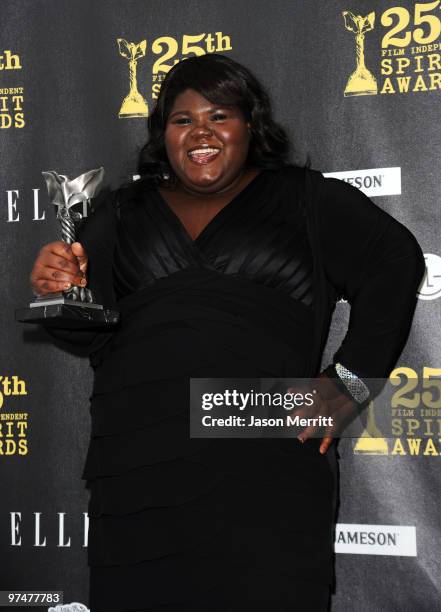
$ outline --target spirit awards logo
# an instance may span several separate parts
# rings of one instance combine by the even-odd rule
[[[429,253],[424,254],[426,266],[426,272],[418,292],[418,298],[422,300],[433,300],[439,298],[441,295],[441,257],[435,254]]]
[[[360,436],[355,442],[353,449],[354,454],[408,456],[441,457],[441,368],[423,367],[421,374],[412,368],[403,366],[395,369],[389,376],[391,386],[395,388],[390,396],[386,397],[382,393],[368,406],[365,427]]]
[[[365,16],[356,15],[348,11],[343,11],[345,28],[355,34],[356,52],[356,69],[350,76],[344,91],[345,96],[388,94],[402,94],[441,91],[441,19],[440,14],[441,0],[428,2],[417,2],[409,8],[405,6],[394,6],[386,9],[376,17],[374,11]],[[365,64],[365,34],[374,29],[375,19],[381,31],[381,44],[369,56],[370,71]]]
[[[22,85],[11,84],[10,77],[11,72],[20,71],[22,67],[19,55],[9,50],[4,50],[0,57],[0,129],[18,128],[19,129],[25,127],[25,122],[23,105],[24,99],[24,89]]]
[[[138,43],[128,42],[122,38],[117,39],[119,54],[128,61],[130,90],[123,100],[118,114],[119,118],[130,118],[147,117],[149,112],[147,99],[150,95],[145,93],[149,88],[151,100],[156,100],[165,76],[176,63],[191,56],[199,56],[215,52],[224,53],[232,50],[230,37],[221,32],[192,35],[183,35],[181,39],[168,36],[162,36],[153,40],[149,45],[147,38]],[[139,69],[138,61],[146,56],[156,58],[151,67],[151,85],[146,86],[149,79],[145,79],[145,73]],[[145,68],[146,62],[142,62],[141,66]]]
[[[119,118],[145,117],[148,116],[148,107],[147,103],[138,90],[137,79],[137,65],[138,59],[145,56],[146,50],[146,39],[137,44],[131,42],[127,42],[124,38],[117,39],[120,55],[128,59],[130,88],[129,92],[123,101],[119,113]]]
[[[0,376],[0,417],[0,458],[5,457],[28,454],[28,441],[27,437],[28,429],[28,413],[24,412],[9,412],[5,411],[6,405],[13,405],[17,397],[26,396],[27,393],[25,381],[14,375],[15,376]]]
[[[383,436],[376,423],[373,402],[370,402],[367,411],[366,425],[360,436],[356,441],[353,450],[354,454],[385,455],[389,453],[388,441]]]
[[[349,78],[344,93],[345,96],[349,96],[370,95],[377,94],[377,81],[373,74],[366,68],[365,61],[364,45],[366,33],[374,28],[375,15],[374,11],[365,17],[355,15],[349,11],[344,11],[343,14],[346,29],[355,34],[356,48],[356,68]]]

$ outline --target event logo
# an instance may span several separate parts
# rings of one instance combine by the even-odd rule
[[[389,167],[387,168],[380,168],[322,173],[326,177],[332,177],[337,178],[357,187],[364,193],[369,196],[378,196],[401,195],[401,167]]]
[[[364,42],[365,34],[374,28],[375,11],[364,17],[346,11],[342,13],[346,28],[355,34],[356,42],[356,68],[349,78],[344,92],[344,96],[427,92],[441,90],[441,37],[440,0],[436,1],[415,3],[410,10],[402,6],[393,6],[382,12],[378,20],[383,28],[380,48],[373,51],[377,57],[377,66],[372,72],[366,68]]]
[[[383,400],[381,394],[368,406],[366,417],[366,425],[360,436],[355,442],[353,452],[357,454],[407,456],[441,457],[441,368],[423,367],[421,376],[412,368],[403,366],[394,369],[389,378],[392,385],[397,388],[392,395],[387,406]],[[386,425],[384,418],[388,420],[386,429],[393,437],[385,438],[381,430],[380,420]],[[379,418],[375,419],[375,413]]]
[[[20,61],[19,55],[14,54],[9,50],[5,50],[1,56],[0,54],[0,71],[18,70],[22,68]]]
[[[196,35],[183,35],[181,41],[169,36],[162,36],[152,41],[150,49],[153,55],[160,56],[154,62],[152,68],[152,82],[150,96],[153,100],[157,99],[161,86],[166,74],[178,62],[191,56],[198,56],[216,52],[224,53],[232,50],[230,35],[225,35],[221,32],[213,33],[204,33]],[[147,55],[147,39],[138,43],[128,42],[122,38],[118,38],[117,42],[120,55],[128,59],[130,89],[123,101],[118,114],[119,118],[125,118],[144,117],[148,116],[148,104],[146,98],[138,91],[138,82],[137,63],[139,59]],[[144,87],[140,88],[144,91]]]
[[[17,511],[10,511],[10,546],[17,547],[25,546],[44,547],[71,548],[73,536],[68,534],[66,528],[66,512],[60,512],[56,513],[56,520],[53,515],[47,516],[40,512],[24,513]],[[81,519],[75,517],[68,520],[71,531],[77,537],[81,532],[81,545],[83,548],[88,546],[88,540],[89,518],[87,512],[83,512]],[[32,514],[32,519],[28,519],[28,514]],[[81,525],[78,524],[78,520],[81,520]]]
[[[0,457],[4,456],[19,455],[27,455],[28,451],[27,428],[28,430],[28,413],[18,412],[2,412],[0,414]],[[6,407],[6,403],[9,403],[9,399],[13,397],[27,395],[27,393],[25,381],[14,375],[15,376],[0,376],[0,408]]]
[[[374,403],[370,402],[367,409],[366,425],[356,442],[353,450],[354,454],[385,455],[389,454],[388,440],[383,437],[381,432],[377,425],[375,418]]]
[[[46,220],[46,213],[45,206],[47,201],[50,206],[50,214],[53,214],[53,208],[45,194],[46,190],[43,191],[43,203],[40,197],[40,188],[33,188],[26,193],[21,189],[9,189],[5,190],[6,196],[4,200],[3,214],[0,218],[0,221],[5,221],[9,223],[15,222],[19,222],[23,220],[42,221]],[[88,216],[89,208],[87,201],[85,201],[76,205],[83,218]]]
[[[8,129],[12,127],[17,128],[23,128],[25,124],[23,107],[24,95],[24,90],[23,86],[9,86],[0,87],[0,129]],[[19,56],[10,50],[4,50],[0,57],[0,71],[4,77],[10,71],[22,70],[22,67]]]
[[[129,71],[130,91],[124,99],[119,112],[119,118],[124,117],[128,118],[135,117],[144,117],[148,115],[148,108],[147,103],[138,91],[137,80],[137,63],[138,59],[145,56],[146,50],[146,39],[137,44],[133,42],[129,43],[124,39],[117,39],[119,47],[119,54],[129,60]]]
[[[364,95],[371,95],[377,93],[377,82],[374,76],[365,66],[364,42],[366,32],[374,29],[375,13],[371,12],[367,17],[356,16],[349,11],[344,11],[343,14],[346,29],[354,33],[356,42],[356,69],[349,77],[344,94],[345,96]]]
[[[426,265],[426,272],[422,283],[420,286],[418,294],[418,298],[422,300],[434,300],[441,296],[441,257],[435,254],[429,253],[424,254]]]
[[[337,524],[336,527],[334,549],[336,553],[371,555],[406,556],[417,557],[416,536],[416,526],[388,525],[346,524]]]
[[[395,437],[391,454],[403,456],[408,455],[441,456],[441,368],[424,367],[421,378],[414,369],[406,367],[399,367],[394,370],[393,375],[397,381],[398,389],[394,395],[391,407],[392,423],[392,432]]]

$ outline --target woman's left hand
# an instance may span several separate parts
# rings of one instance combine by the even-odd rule
[[[322,454],[326,453],[334,438],[339,437],[346,426],[355,418],[359,415],[358,404],[341,392],[331,379],[323,373],[311,381],[311,387],[315,390],[314,397],[314,404],[305,408],[301,408],[295,411],[294,415],[303,418],[308,418],[329,417],[325,426],[313,425],[306,427],[297,437],[302,443],[312,437],[320,437],[317,435],[319,431],[323,436],[319,451]],[[296,393],[300,390],[289,386],[287,391],[291,393]]]

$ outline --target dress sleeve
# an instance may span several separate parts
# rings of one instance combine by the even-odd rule
[[[116,237],[117,207],[117,190],[97,197],[91,204],[92,211],[88,218],[84,220],[77,234],[77,241],[81,243],[88,254],[87,287],[92,290],[94,301],[109,307],[115,306],[116,301],[113,283],[113,255]],[[97,349],[109,336],[106,329],[102,331],[90,330],[70,330],[59,328],[45,328],[48,333],[55,338],[67,343],[86,347],[91,351]]]
[[[319,207],[319,232],[326,277],[339,296],[347,299],[351,306],[350,318],[346,336],[334,356],[332,368],[339,367],[343,369],[343,380],[352,374],[360,379],[387,378],[398,360],[406,342],[417,301],[417,291],[425,272],[424,256],[416,239],[408,229],[394,218],[374,204],[369,198],[356,188],[339,179],[322,177],[323,187]],[[370,384],[367,380],[365,384],[369,391]],[[341,369],[338,377],[342,378]]]

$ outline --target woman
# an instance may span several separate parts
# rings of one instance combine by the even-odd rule
[[[188,429],[189,377],[316,377],[322,399],[337,417],[367,400],[369,377],[388,377],[405,343],[424,269],[423,254],[411,233],[351,185],[287,163],[288,144],[284,131],[272,120],[268,97],[248,70],[229,58],[213,54],[182,61],[168,73],[149,123],[149,139],[140,156],[140,180],[106,198],[91,216],[72,248],[55,241],[42,249],[30,277],[37,295],[88,282],[100,303],[117,303],[123,321],[115,332],[55,332],[60,338],[89,345],[95,376],[91,402],[92,436],[83,476],[90,490],[89,517],[90,604],[92,612],[119,610],[215,611],[257,610],[317,612],[327,609],[332,572],[332,529],[335,505],[334,450],[329,438],[284,439],[190,439]],[[344,295],[352,305],[350,328],[329,369],[319,374],[320,361],[335,300]]]

